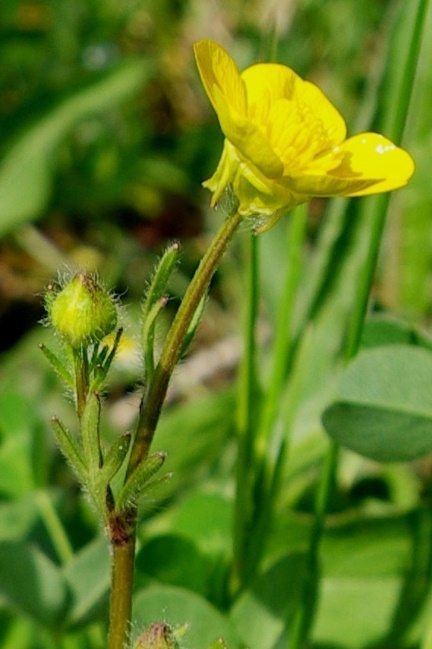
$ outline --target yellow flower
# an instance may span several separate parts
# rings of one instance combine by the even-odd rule
[[[363,133],[346,139],[346,125],[341,115],[318,87],[300,77],[288,67],[277,64],[255,64],[240,73],[230,55],[216,42],[205,39],[196,43],[194,49],[198,68],[204,88],[217,114],[225,140],[221,159],[214,175],[203,184],[213,192],[212,205],[216,204],[227,187],[231,187],[239,202],[239,211],[242,216],[260,216],[265,218],[261,231],[271,226],[284,211],[315,196],[363,196],[388,191],[404,186],[414,172],[414,162],[408,153],[378,133]]]

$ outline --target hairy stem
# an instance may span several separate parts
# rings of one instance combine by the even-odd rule
[[[206,252],[187,290],[169,331],[158,363],[144,397],[137,426],[137,429],[128,467],[128,477],[147,458],[172,373],[181,356],[184,342],[195,313],[207,291],[211,280],[226,249],[241,221],[241,217],[235,212],[225,220]],[[131,508],[117,514],[110,524],[110,535],[112,554],[112,574],[108,649],[127,649],[131,618],[135,543],[136,533],[136,507]]]
[[[109,629],[108,649],[126,649],[129,645],[129,640],[132,609],[132,600],[134,565],[136,530],[134,523],[126,525],[124,530],[122,521],[118,520],[119,526],[111,525],[111,558],[112,562],[111,575],[111,587]]]
[[[205,296],[212,278],[227,247],[242,219],[236,211],[225,220],[206,252],[187,290],[166,338],[160,359],[156,367],[152,381],[145,396],[141,410],[128,470],[129,475],[148,454],[168,386],[170,378],[175,367],[180,358],[184,341],[190,325],[202,298]]]

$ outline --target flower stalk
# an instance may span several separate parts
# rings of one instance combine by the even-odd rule
[[[143,400],[127,471],[126,482],[120,495],[119,510],[113,520],[113,527],[111,531],[112,547],[112,589],[110,607],[110,632],[109,649],[124,649],[128,642],[132,596],[135,540],[136,534],[136,505],[138,493],[132,501],[123,494],[132,488],[136,477],[141,472],[146,472],[147,463],[161,465],[166,456],[159,454],[154,458],[148,455],[166,394],[171,375],[184,350],[184,342],[188,337],[197,311],[206,295],[212,278],[226,249],[243,218],[234,210],[225,220],[206,252],[185,294],[165,340],[159,361],[154,369]]]
[[[137,427],[128,470],[129,474],[145,459],[147,458],[171,375],[184,349],[183,343],[188,334],[190,326],[194,318],[195,314],[207,292],[210,282],[229,243],[242,220],[241,216],[236,210],[227,217],[205,253],[193,278],[187,290],[166,338],[160,358],[155,370],[153,379],[144,398]]]

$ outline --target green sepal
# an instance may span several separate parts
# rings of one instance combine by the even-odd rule
[[[80,447],[77,440],[73,436],[61,423],[57,417],[52,417],[51,422],[59,446],[61,451],[72,468],[78,479],[83,485],[87,485],[87,471]]]
[[[101,406],[98,392],[90,392],[87,397],[85,406],[81,421],[81,434],[84,454],[90,477],[94,478],[102,464],[102,459],[100,445],[100,416]]]
[[[123,332],[123,328],[118,328],[113,344],[110,351],[109,346],[105,344],[96,352],[94,357],[91,362],[93,370],[94,377],[90,386],[90,391],[97,391],[101,386],[105,380],[108,372],[117,352],[121,337]]]
[[[63,363],[54,352],[53,352],[47,347],[43,343],[39,344],[39,348],[45,356],[52,367],[62,380],[69,388],[74,389],[74,377],[72,373]]]
[[[99,478],[100,483],[108,486],[113,477],[114,477],[121,467],[128,452],[131,440],[131,434],[127,432],[114,441],[105,457],[102,468],[100,469]]]
[[[149,483],[149,482],[161,467],[166,459],[166,453],[162,452],[156,452],[139,464],[129,477],[119,494],[117,501],[116,508],[119,513],[132,505],[136,505],[140,497]]]
[[[227,647],[223,639],[221,638],[219,638],[210,645],[209,649],[227,649]]]

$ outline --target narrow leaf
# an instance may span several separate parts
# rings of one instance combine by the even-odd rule
[[[146,382],[150,382],[154,372],[154,340],[156,320],[160,312],[165,306],[167,302],[167,298],[163,296],[156,302],[144,318],[142,334],[142,342],[144,358],[145,362]]]
[[[81,421],[81,434],[85,459],[90,475],[94,476],[101,466],[101,456],[99,430],[100,424],[100,399],[97,393],[91,392],[88,396]]]
[[[86,484],[87,480],[87,471],[80,447],[77,441],[74,437],[62,424],[56,417],[52,417],[51,422],[58,443],[61,451],[74,471],[77,477],[82,484]]]
[[[119,512],[123,511],[126,507],[137,503],[145,488],[151,479],[162,466],[166,458],[165,452],[158,452],[151,455],[138,466],[128,479],[118,497],[116,508]]]
[[[131,434],[127,432],[115,440],[109,450],[104,460],[103,465],[100,471],[99,479],[101,483],[107,486],[119,470],[120,469],[129,449],[131,438]]]
[[[71,598],[66,626],[68,629],[80,627],[93,621],[107,612],[110,577],[110,558],[108,544],[105,538],[101,536],[91,542],[77,554],[64,567],[63,574],[69,586]]]
[[[66,583],[59,569],[43,554],[29,543],[5,541],[0,543],[0,596],[24,614],[29,616],[43,624],[53,626],[60,621],[65,611],[67,596],[67,590]]]
[[[165,306],[166,302],[166,295],[168,282],[178,260],[180,247],[177,241],[166,249],[158,263],[155,270],[144,301],[142,313],[143,317],[142,345],[145,362],[147,381],[150,380],[154,370],[154,339],[156,320],[161,308]]]
[[[74,377],[70,371],[63,363],[54,352],[53,352],[47,347],[46,347],[42,342],[39,346],[39,348],[45,356],[52,367],[66,385],[70,388],[74,388]]]
[[[166,249],[158,263],[154,272],[146,297],[143,307],[143,317],[145,318],[153,307],[166,292],[169,279],[178,260],[180,249],[179,243],[175,242]]]

